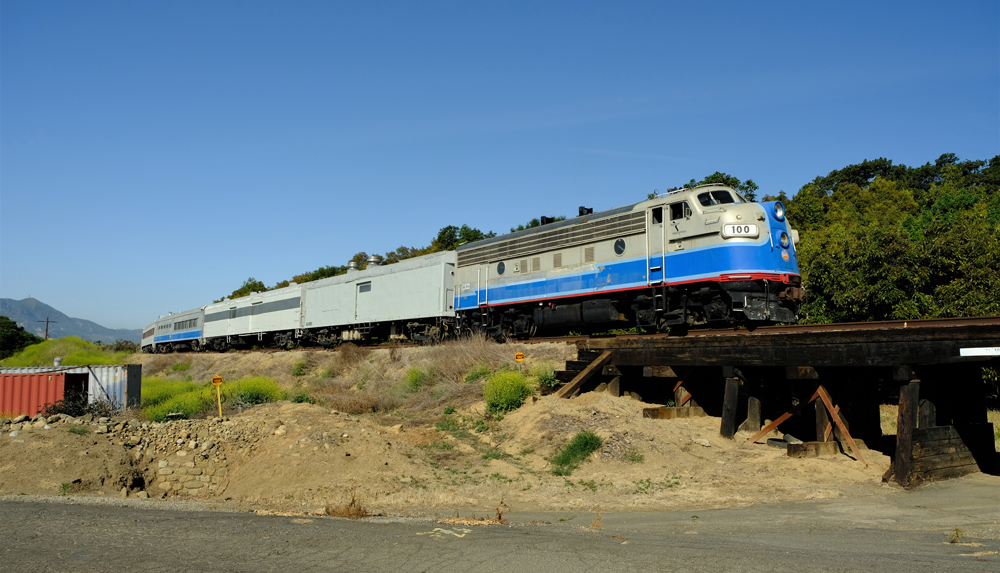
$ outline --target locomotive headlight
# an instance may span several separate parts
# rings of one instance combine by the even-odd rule
[[[780,242],[782,246],[782,247],[787,248],[789,245],[789,237],[787,233],[786,232],[782,232],[780,236]]]
[[[780,202],[776,202],[774,206],[774,211],[776,219],[780,221],[784,220],[785,212],[784,205]]]

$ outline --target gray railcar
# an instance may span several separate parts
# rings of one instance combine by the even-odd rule
[[[438,340],[451,333],[454,325],[454,287],[455,253],[450,251],[421,256],[384,266],[370,264],[365,271],[352,270],[346,274],[305,284],[302,291],[300,337],[327,346],[343,341],[408,339],[419,340]]]

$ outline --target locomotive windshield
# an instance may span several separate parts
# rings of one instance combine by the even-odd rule
[[[729,191],[721,190],[704,192],[698,195],[698,200],[702,206],[709,206],[723,204],[729,204],[738,202]]]

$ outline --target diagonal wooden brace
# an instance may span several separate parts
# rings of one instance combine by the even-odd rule
[[[816,393],[820,396],[823,402],[830,414],[831,419],[835,422],[848,442],[852,450],[859,460],[867,467],[867,463],[857,445],[851,436],[846,426],[843,422],[839,414],[839,408],[834,408],[829,395],[821,384],[817,389]]]
[[[610,360],[612,352],[609,350],[603,353],[570,381],[554,394],[556,396],[560,398],[569,398],[590,378],[596,373],[600,371],[601,367]]]
[[[807,401],[800,403],[768,425],[753,436],[747,442],[754,442],[772,430],[806,406],[817,399],[821,399],[830,414],[831,419],[840,429],[847,440],[852,450],[859,460],[867,467],[867,463],[853,439],[850,435],[839,415],[839,407],[834,407],[829,395],[821,384]]]

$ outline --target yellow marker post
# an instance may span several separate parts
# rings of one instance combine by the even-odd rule
[[[524,353],[518,351],[515,355],[515,359],[518,364],[518,371],[520,374],[521,370],[521,363],[523,362],[524,358]]]
[[[219,417],[222,418],[221,401],[221,392],[220,388],[223,382],[222,376],[214,376],[212,379],[212,384],[216,387],[219,412]]]

